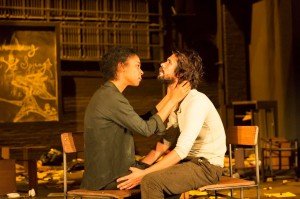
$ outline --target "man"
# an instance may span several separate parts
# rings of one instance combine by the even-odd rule
[[[143,73],[140,60],[137,54],[133,49],[117,47],[112,49],[103,56],[101,68],[105,82],[93,95],[86,109],[84,121],[85,162],[85,169],[81,186],[83,188],[92,190],[107,189],[117,189],[116,179],[127,174],[129,166],[134,166],[139,168],[143,168],[148,165],[135,161],[134,145],[132,132],[136,132],[145,136],[149,136],[158,133],[164,132],[165,128],[163,123],[170,113],[173,107],[177,105],[186,95],[190,89],[190,85],[184,82],[173,87],[157,106],[157,109],[151,117],[147,120],[143,120],[134,110],[122,93],[128,86],[138,86],[141,82]]]
[[[179,106],[169,117],[168,127],[179,127],[180,133],[175,148],[165,155],[163,159],[143,170],[132,167],[130,169],[132,173],[116,180],[121,183],[117,186],[121,189],[130,189],[141,183],[142,198],[146,199],[157,198],[163,198],[167,195],[173,195],[182,193],[199,187],[218,182],[222,174],[222,168],[224,164],[224,157],[226,150],[226,141],[224,128],[219,115],[213,104],[206,95],[196,90],[203,74],[202,67],[202,58],[194,51],[176,51],[165,62],[161,64],[159,79],[161,79],[169,84],[168,89],[176,84],[186,80],[190,82],[192,89]],[[167,138],[161,143],[157,143],[156,149],[152,151],[141,161],[148,164],[153,163],[170,148],[170,143]]]

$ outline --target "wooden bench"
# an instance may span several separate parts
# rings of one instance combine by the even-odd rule
[[[64,198],[70,197],[77,198],[89,197],[98,198],[125,198],[140,194],[140,190],[138,189],[126,190],[100,190],[94,191],[90,190],[82,189],[67,190],[67,154],[74,153],[83,152],[84,148],[84,146],[83,133],[81,132],[72,133],[68,132],[69,133],[62,133],[61,136],[61,140],[63,148],[63,159],[64,181]]]

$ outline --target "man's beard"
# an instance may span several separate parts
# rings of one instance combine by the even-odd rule
[[[173,77],[164,77],[164,75],[158,75],[157,79],[163,84],[167,84],[167,85],[171,84],[175,82],[175,78]]]

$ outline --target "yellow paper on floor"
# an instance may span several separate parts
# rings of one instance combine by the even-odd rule
[[[282,197],[295,197],[296,195],[290,192],[286,192],[284,193],[279,193],[265,194],[265,196],[270,197],[279,197],[277,198]]]
[[[189,190],[189,195],[194,196],[203,196],[207,195],[207,192],[205,191],[201,191],[203,192],[196,190],[191,190],[190,192]]]

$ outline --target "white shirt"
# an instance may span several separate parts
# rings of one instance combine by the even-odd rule
[[[179,129],[180,129],[180,135],[177,142],[175,149],[174,149],[180,157],[182,159],[186,158],[199,157],[205,157],[212,164],[223,167],[224,165],[224,157],[226,150],[226,137],[224,127],[219,114],[213,104],[208,97],[204,94],[194,89],[192,89],[182,102],[177,112]],[[174,119],[174,115],[171,115],[173,121],[177,121]]]

